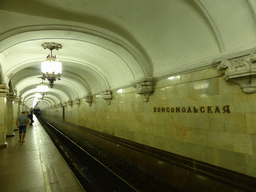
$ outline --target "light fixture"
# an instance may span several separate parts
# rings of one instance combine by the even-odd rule
[[[43,95],[42,95],[39,93],[35,93],[35,98],[39,99],[37,100],[42,100],[43,99]]]
[[[41,82],[39,86],[38,84],[36,91],[42,95],[43,96],[47,94],[48,90],[48,86],[46,85],[42,82],[42,84]]]
[[[40,101],[36,98],[35,98],[33,103],[33,107],[31,108],[34,108],[38,105]]]
[[[48,48],[51,52],[51,54],[47,56],[47,59],[41,63],[41,69],[43,76],[44,77],[40,77],[44,80],[46,79],[50,82],[50,86],[52,89],[54,81],[56,81],[56,79],[60,80],[60,75],[62,71],[62,64],[60,61],[56,60],[56,54],[54,57],[52,54],[52,50],[55,49],[57,50],[62,48],[62,46],[61,44],[50,42],[52,43],[43,43],[42,46],[44,49]]]

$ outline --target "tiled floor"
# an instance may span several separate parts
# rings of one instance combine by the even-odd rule
[[[61,191],[66,192],[83,192],[84,190],[81,186],[53,143],[37,119],[34,117],[35,122],[34,122],[33,126],[28,125],[26,137],[24,143],[18,142],[19,138],[19,133],[15,130],[15,137],[7,137],[8,147],[0,149],[0,192],[57,192]]]

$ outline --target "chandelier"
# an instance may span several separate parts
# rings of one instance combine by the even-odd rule
[[[43,95],[39,93],[35,93],[35,98],[39,100],[42,100],[43,99]]]
[[[39,86],[38,84],[36,91],[42,95],[44,98],[44,95],[46,95],[48,91],[48,86],[46,85],[42,82],[42,84],[41,82]]]
[[[35,98],[33,103],[33,107],[31,108],[34,108],[41,102],[37,99],[39,98]]]
[[[62,71],[62,64],[60,61],[56,60],[56,54],[54,57],[52,54],[52,50],[55,49],[57,50],[62,48],[62,46],[61,44],[50,42],[52,43],[43,43],[42,46],[44,49],[48,48],[51,52],[51,54],[50,54],[46,57],[47,59],[41,63],[41,71],[43,76],[41,77],[44,81],[46,79],[49,81],[50,85],[51,89],[52,88],[54,84],[53,84],[57,79],[60,80],[60,75]]]

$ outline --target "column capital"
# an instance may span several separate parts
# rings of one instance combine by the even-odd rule
[[[0,97],[5,97],[6,95],[9,91],[6,85],[7,84],[0,84]]]
[[[91,93],[88,93],[86,97],[84,98],[85,100],[89,105],[90,106],[91,106],[93,101],[93,97]]]
[[[256,53],[252,53],[249,55],[247,55],[236,58],[221,61],[217,68],[217,71],[222,74],[223,74],[223,79],[237,84],[240,86],[243,92],[248,94],[256,92],[256,76],[255,78],[256,72]]]
[[[140,82],[136,82],[133,86],[135,87],[137,95],[138,94],[143,95],[145,103],[146,102],[149,100],[149,95],[151,95],[154,91],[154,80],[152,79],[153,80],[149,80]]]
[[[15,100],[13,101],[18,103],[22,101],[18,98],[16,97],[15,97],[14,99]]]
[[[109,105],[112,99],[112,91],[110,90],[106,90],[104,91],[103,92],[103,99],[107,101],[108,103]]]
[[[11,101],[15,101],[16,97],[17,98],[15,94],[13,93],[15,92],[10,92],[6,94],[7,96],[7,100]]]

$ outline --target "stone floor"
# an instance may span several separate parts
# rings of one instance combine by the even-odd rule
[[[0,192],[57,192],[61,191],[66,192],[83,192],[84,190],[53,143],[39,122],[34,116],[34,122],[33,126],[28,125],[24,144],[19,142],[19,135],[18,131],[15,131],[15,137],[7,137],[8,147],[0,149]]]

